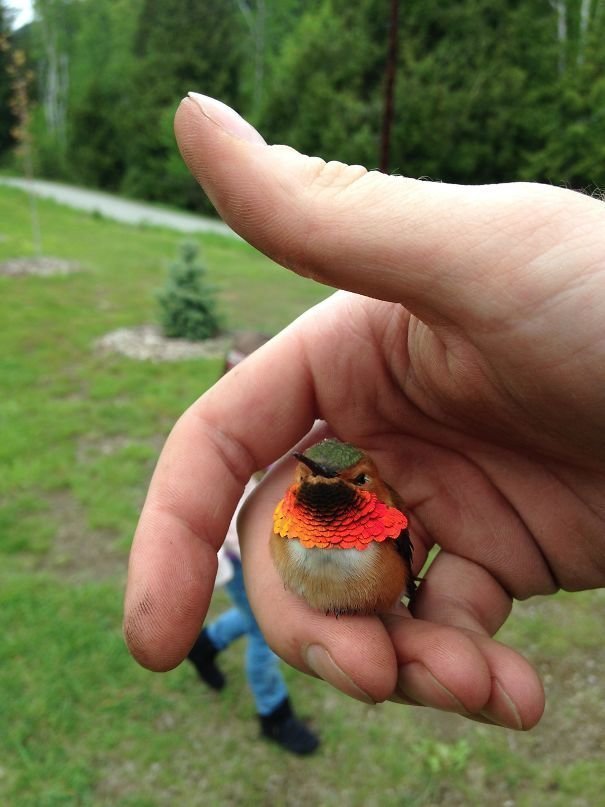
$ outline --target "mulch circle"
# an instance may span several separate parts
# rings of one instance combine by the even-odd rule
[[[76,272],[80,269],[79,265],[64,259],[43,256],[41,257],[17,258],[10,259],[0,263],[0,276],[36,276],[45,277],[70,274]]]
[[[135,327],[118,329],[103,336],[95,342],[95,346],[101,353],[113,353],[137,360],[158,362],[202,358],[224,358],[232,342],[232,336],[222,336],[197,342],[165,337],[158,326],[152,325],[143,325]]]

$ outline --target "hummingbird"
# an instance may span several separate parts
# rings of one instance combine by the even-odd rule
[[[326,439],[294,455],[298,461],[293,482],[274,511],[270,548],[273,559],[286,587],[304,598],[310,606],[329,614],[368,614],[388,610],[405,596],[411,597],[415,589],[412,561],[413,546],[410,539],[403,501],[396,491],[381,478],[376,465],[369,455],[351,444],[334,439]]]

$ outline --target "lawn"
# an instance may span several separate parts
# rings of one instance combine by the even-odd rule
[[[372,805],[595,805],[605,803],[604,590],[519,603],[503,637],[536,663],[546,681],[548,704],[542,723],[528,734],[519,734],[450,716],[388,704],[372,708],[348,699],[315,680],[286,669],[296,707],[322,735],[323,746],[315,757],[301,761],[258,739],[252,702],[244,681],[241,644],[221,657],[230,685],[220,697],[203,689],[188,664],[162,676],[142,670],[130,659],[121,639],[121,604],[129,543],[155,459],[169,428],[181,411],[218,378],[220,360],[191,360],[168,364],[138,362],[94,351],[94,340],[115,328],[155,321],[155,292],[183,237],[167,230],[125,226],[40,201],[45,254],[80,263],[81,272],[57,277],[0,277],[0,633],[0,804],[40,807],[55,805]],[[232,328],[259,328],[273,333],[327,293],[326,289],[286,273],[244,244],[223,236],[197,236],[213,282],[220,287],[223,310]],[[0,262],[30,251],[27,199],[21,192],[0,187]],[[217,613],[227,600],[219,593],[212,607]]]

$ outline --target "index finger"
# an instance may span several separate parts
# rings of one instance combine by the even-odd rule
[[[217,567],[216,553],[225,536],[234,510],[252,473],[271,464],[308,431],[315,417],[312,386],[293,327],[255,352],[223,378],[187,410],[174,427],[159,458],[132,545],[125,602],[124,635],[131,653],[142,665],[158,672],[173,668],[185,657],[199,634],[212,595]],[[284,350],[301,361],[283,361]]]

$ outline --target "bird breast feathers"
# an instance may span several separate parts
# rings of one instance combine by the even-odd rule
[[[273,518],[275,534],[283,538],[298,539],[305,548],[332,548],[365,550],[372,542],[381,542],[387,539],[396,539],[407,526],[407,518],[401,511],[382,502],[373,492],[361,489],[357,491],[354,501],[345,508],[341,508],[331,513],[321,513],[297,500],[297,484],[291,486],[276,507]]]

